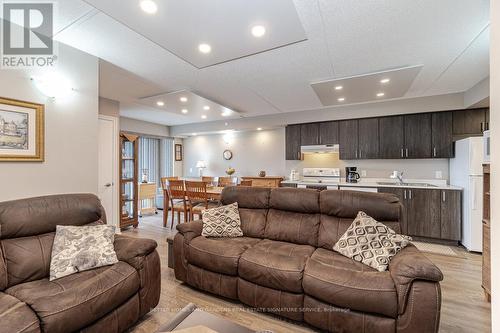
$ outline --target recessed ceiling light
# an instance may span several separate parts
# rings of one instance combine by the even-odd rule
[[[336,99],[340,102],[346,101],[345,100],[345,98],[343,97]]]
[[[206,119],[208,117],[206,115],[202,115],[201,117],[202,119]]]
[[[204,106],[203,109],[207,111],[210,110],[210,106]]]
[[[260,126],[258,129],[257,127],[257,131],[261,131],[262,129]]]
[[[261,25],[257,25],[252,27],[251,32],[253,36],[259,38],[265,35],[266,31],[265,27]]]
[[[382,97],[386,94],[382,92],[378,93],[375,95],[378,97]]]
[[[224,125],[227,126],[228,126],[228,123],[226,121]]]
[[[222,112],[221,115],[221,116],[225,117],[230,116],[231,112],[226,110],[227,111]]]
[[[385,78],[381,80],[380,79],[380,83],[384,84],[390,82],[390,79],[389,78]]]
[[[180,111],[184,114],[187,114],[188,112],[188,110],[187,109],[183,109]]]
[[[342,90],[343,88],[343,86],[339,85],[340,86],[335,86],[335,90]]]
[[[159,106],[164,106],[165,105],[163,101],[157,101],[156,105],[157,104]]]
[[[145,12],[149,14],[154,14],[156,13],[158,9],[157,5],[154,1],[150,0],[142,0],[140,3],[140,8]]]
[[[187,102],[188,101],[187,97],[182,96],[182,98],[181,96],[179,100],[182,102]]]
[[[201,44],[199,44],[198,49],[201,53],[207,54],[211,52],[211,46],[209,44],[203,43]]]

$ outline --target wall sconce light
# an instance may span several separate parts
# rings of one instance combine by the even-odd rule
[[[69,96],[74,90],[71,85],[71,82],[65,77],[58,73],[52,72],[44,75],[33,77],[31,79],[35,86],[41,93],[50,98],[57,99],[62,99]]]

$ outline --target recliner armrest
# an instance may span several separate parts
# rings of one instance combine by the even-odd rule
[[[203,227],[203,225],[202,221],[198,220],[190,222],[178,224],[176,227],[179,233],[181,233],[184,237],[185,241],[188,243],[193,239],[199,236],[201,236]]]
[[[432,263],[429,259],[412,244],[409,244],[406,248],[402,249],[397,255],[392,258],[389,265],[389,271],[394,282],[395,283],[398,296],[399,314],[403,313],[405,308],[408,293],[414,280],[422,280],[434,282],[438,282],[443,280],[443,275],[439,268]]]
[[[118,260],[123,261],[138,269],[142,269],[142,262],[145,257],[154,251],[157,247],[157,242],[151,239],[135,238],[116,234],[114,241],[114,247]]]

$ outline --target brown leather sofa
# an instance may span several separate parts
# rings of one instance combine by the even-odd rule
[[[57,225],[87,225],[107,222],[104,211],[97,196],[86,194],[75,194],[33,198],[0,203],[0,332],[7,332],[122,332],[133,325],[137,320],[157,305],[160,293],[160,264],[155,241],[146,239],[138,239],[115,235],[115,247],[119,262],[113,265],[73,274],[50,282],[48,281],[52,246]]]
[[[198,221],[177,225],[178,233],[174,238],[175,277],[194,287],[256,307],[298,321],[304,321],[315,327],[332,332],[419,332],[438,332],[441,300],[439,281],[443,278],[441,271],[411,244],[392,259],[388,271],[380,272],[332,251],[333,246],[350,225],[360,209],[398,232],[402,232],[400,224],[401,204],[394,195],[344,191],[320,191],[305,189],[280,188],[274,189],[243,187],[229,187],[222,192],[222,204],[229,204],[238,201],[244,237],[218,239],[201,237],[202,223]]]

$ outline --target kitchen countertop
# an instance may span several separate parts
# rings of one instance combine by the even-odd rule
[[[358,181],[358,183],[347,183],[343,178],[338,185],[340,187],[373,187],[380,188],[384,187],[389,188],[402,188],[423,189],[458,190],[462,190],[462,188],[456,186],[448,185],[445,180],[433,180],[411,179],[405,179],[404,181],[407,183],[422,183],[435,185],[435,186],[401,185],[396,184],[386,185],[382,185],[377,182],[395,182],[395,180],[386,178],[387,179],[370,178],[366,178]],[[288,184],[304,184],[304,182],[300,180],[298,181],[285,180],[281,183]]]

